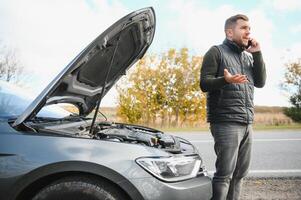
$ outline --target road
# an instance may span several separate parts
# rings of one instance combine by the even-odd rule
[[[266,131],[254,131],[253,138],[252,161],[249,176],[252,177],[285,177],[296,176],[301,177],[301,130],[272,130]],[[214,164],[216,158],[213,147],[214,143],[211,134],[208,132],[183,132],[179,133],[171,133],[173,134],[187,139],[197,146],[202,157],[205,165],[210,174],[213,174],[215,168]]]

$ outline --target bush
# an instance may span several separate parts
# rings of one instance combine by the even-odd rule
[[[295,107],[289,107],[291,108],[286,108],[284,111],[285,114],[289,117],[296,122],[301,122],[301,108]]]

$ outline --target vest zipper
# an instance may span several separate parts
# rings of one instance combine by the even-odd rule
[[[249,116],[247,106],[247,94],[246,83],[244,83],[244,87],[245,99],[245,106],[247,118],[247,123],[249,123]],[[240,53],[239,58],[239,60],[241,65],[241,69],[242,75],[245,75],[244,72],[242,58],[242,53]]]

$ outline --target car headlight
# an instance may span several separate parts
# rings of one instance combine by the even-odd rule
[[[199,170],[202,162],[199,156],[182,156],[180,157],[148,157],[140,158],[136,159],[136,161],[140,166],[153,175],[158,178],[162,180],[167,182],[171,182],[180,181],[192,178],[197,176]]]

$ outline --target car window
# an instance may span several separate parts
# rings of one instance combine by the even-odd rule
[[[64,118],[64,117],[72,115],[72,113],[67,111],[67,110],[62,107],[58,105],[51,105],[43,107],[37,115],[37,117],[42,117],[59,118]]]
[[[29,92],[22,88],[16,86],[12,84],[1,81],[0,82],[0,118],[13,118],[18,116],[24,112],[25,110],[35,98],[35,95],[30,94]],[[65,117],[71,114],[71,112],[69,112],[62,108],[56,105],[49,105],[51,106],[46,106],[39,112],[37,116],[40,117],[47,117],[60,118]]]

